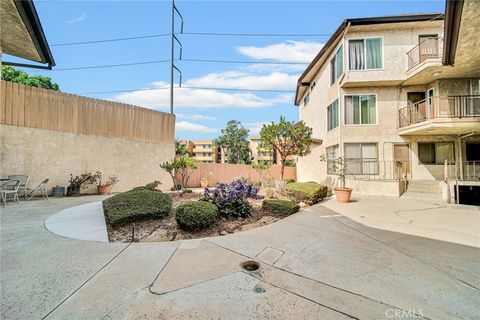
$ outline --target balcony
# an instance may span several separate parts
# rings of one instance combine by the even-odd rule
[[[418,65],[419,65],[428,60],[433,59],[438,59],[442,57],[442,50],[443,42],[442,38],[436,37],[430,37],[424,39],[417,45],[407,53],[408,59],[408,70],[410,70]]]
[[[410,105],[399,110],[399,134],[462,134],[478,130],[480,123],[480,95],[470,95],[468,96],[434,96]]]

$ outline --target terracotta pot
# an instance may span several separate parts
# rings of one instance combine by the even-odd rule
[[[200,181],[201,187],[203,188],[207,188],[208,186],[208,180],[206,181]]]
[[[351,188],[334,188],[335,192],[336,198],[339,203],[347,203],[350,201],[351,195],[353,189]]]
[[[100,186],[101,185],[97,186],[99,196],[100,195],[105,195],[110,193],[112,188],[112,185],[106,185]]]

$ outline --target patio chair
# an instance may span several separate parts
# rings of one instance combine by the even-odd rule
[[[13,200],[15,203],[15,199],[19,204],[18,190],[20,185],[20,181],[18,180],[9,180],[1,185],[0,188],[1,198],[4,205],[4,207],[6,207],[7,195],[9,194],[13,194]]]
[[[29,180],[29,176],[27,175],[9,175],[8,178],[12,180],[18,180],[20,183],[19,187],[19,191],[23,192],[23,196],[27,199],[27,185]]]
[[[36,192],[39,191],[44,199],[45,197],[48,201],[48,196],[46,188],[47,183],[49,182],[49,178],[48,178],[44,180],[38,185],[38,186],[32,189],[31,188],[27,188],[27,190],[31,192],[29,192],[27,200],[29,200],[34,197]]]

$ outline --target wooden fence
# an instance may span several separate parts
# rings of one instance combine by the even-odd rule
[[[132,105],[96,99],[44,89],[24,85],[1,80],[0,87],[0,124],[37,128],[82,134],[112,137],[154,142],[173,143],[174,139],[175,116]]]
[[[199,163],[198,167],[192,174],[188,183],[188,187],[195,188],[200,186],[200,180],[202,176],[208,177],[209,184],[210,188],[214,186],[218,183],[227,183],[233,181],[234,179],[243,177],[248,178],[254,181],[260,181],[260,176],[258,172],[249,165],[235,164],[205,163]],[[277,165],[274,165],[267,170],[265,177],[267,179],[281,179],[281,166]],[[292,179],[296,180],[296,167],[285,167],[284,179]]]

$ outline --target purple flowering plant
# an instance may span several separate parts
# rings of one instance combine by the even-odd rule
[[[250,198],[260,199],[262,197],[258,193],[259,189],[251,183],[246,182],[241,179],[237,179],[229,184],[219,183],[215,190],[205,189],[204,194],[204,200],[214,204],[219,208],[220,215],[221,215],[227,218],[244,218],[250,216],[252,211],[252,207],[248,200]]]

